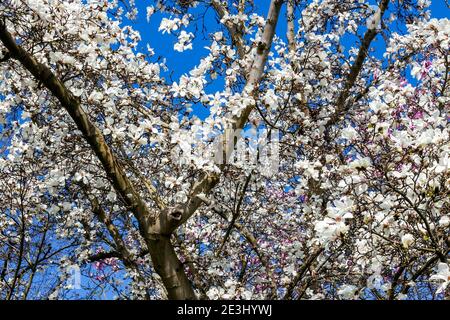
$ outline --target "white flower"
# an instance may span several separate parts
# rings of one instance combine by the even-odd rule
[[[211,299],[220,299],[225,294],[225,290],[222,288],[212,287],[209,291],[208,289],[207,296]]]
[[[217,32],[213,35],[214,37],[214,39],[215,41],[219,41],[223,39],[223,32]]]
[[[356,138],[357,138],[358,134],[356,130],[351,126],[345,127],[347,128],[342,129],[341,133],[341,137],[348,140],[352,140]]]
[[[439,138],[440,130],[436,131],[432,129],[427,129],[426,131],[422,132],[422,134],[417,138],[416,143],[417,146],[423,147],[429,144],[437,142],[437,141]]]
[[[162,31],[163,34],[167,32],[169,34],[173,31],[174,31],[178,30],[180,22],[181,22],[180,19],[176,18],[172,20],[171,19],[163,18],[160,24],[158,31]]]
[[[349,165],[349,167],[357,169],[364,169],[370,166],[371,165],[371,161],[369,157],[365,157],[363,158],[358,158],[352,161]]]
[[[414,241],[414,238],[412,234],[406,234],[402,236],[401,241],[404,248],[408,248]]]
[[[336,227],[335,229],[334,221],[328,218],[325,218],[325,219],[316,223],[314,228],[319,238],[319,239],[322,243],[326,243],[335,239],[335,233]]]
[[[181,31],[178,37],[178,41],[174,46],[174,50],[178,51],[179,52],[183,52],[184,50],[191,49],[192,51],[192,44],[191,40],[193,39],[194,35],[191,33],[187,33],[185,30]]]
[[[402,293],[400,293],[397,295],[397,299],[400,300],[405,300],[407,299],[407,295]]]
[[[160,24],[158,31],[162,31],[163,34],[167,32],[168,34],[179,29],[181,25],[188,26],[189,22],[190,15],[184,15],[181,19],[177,18],[171,19],[163,18]]]
[[[153,6],[149,6],[148,8],[147,6],[146,12],[147,10],[147,14],[146,16],[147,22],[149,22],[151,17],[154,13],[155,12],[155,8]]]
[[[440,173],[445,173],[449,171],[450,167],[450,158],[448,153],[445,153],[444,156],[439,159],[439,163],[436,165],[435,172],[439,174]]]
[[[370,289],[379,289],[381,288],[383,279],[381,275],[377,274],[372,274],[367,280],[367,287]]]
[[[348,300],[353,300],[358,298],[358,295],[356,294],[357,288],[356,286],[350,285],[342,285],[338,291],[338,293],[343,299]]]
[[[337,221],[329,218],[325,218],[325,219],[316,223],[314,228],[319,238],[320,242],[325,244],[335,239],[342,234],[344,234],[348,231],[349,227],[342,221]]]
[[[333,206],[327,206],[327,212],[329,217],[339,222],[345,219],[349,219],[353,218],[352,212],[354,207],[354,203],[353,200],[352,200],[347,197],[344,197],[337,201],[333,201]]]
[[[117,197],[115,193],[111,191],[111,192],[108,193],[106,197],[107,199],[108,200],[112,202],[116,201]]]
[[[401,149],[404,148],[408,148],[413,142],[410,135],[405,131],[396,131],[392,134],[391,138],[395,143],[397,147],[397,148]]]
[[[446,227],[450,225],[450,216],[446,215],[446,216],[441,217],[439,221],[439,225],[443,227]]]
[[[241,297],[246,300],[250,300],[252,297],[253,293],[250,291],[246,290],[241,293]]]
[[[88,178],[86,176],[85,172],[76,172],[74,176],[74,180],[77,181],[77,182],[82,180],[83,182],[83,183],[87,184],[88,182]]]
[[[317,222],[316,223],[314,228],[320,241],[323,243],[327,243],[330,241],[334,240],[341,235],[347,233],[349,227],[345,223],[345,219],[349,219],[353,218],[353,214],[351,212],[353,209],[354,204],[352,200],[346,197],[344,197],[338,201],[334,201],[332,206],[328,206],[327,209],[328,216],[322,220]]]
[[[101,102],[101,101],[103,98],[104,97],[102,93],[98,91],[94,91],[89,95],[88,100],[88,102],[92,103],[96,103]]]
[[[310,161],[306,160],[299,160],[295,165],[296,168],[304,170],[303,174],[307,177],[310,177],[316,180],[320,179],[319,178],[319,171],[315,169],[321,166],[320,162],[312,163]]]
[[[417,66],[413,67],[411,71],[411,75],[419,80],[421,79],[421,73],[420,73],[422,68],[420,66]]]
[[[436,292],[436,293],[440,293],[444,291],[447,287],[450,282],[450,274],[449,265],[445,263],[438,263],[437,273],[431,276],[429,280],[434,280],[443,281],[443,283],[439,286],[437,291]]]

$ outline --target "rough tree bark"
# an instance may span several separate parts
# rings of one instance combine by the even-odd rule
[[[295,0],[288,0],[287,3],[287,14],[286,12],[287,20],[287,30],[286,34],[288,42],[288,46],[289,50],[290,53],[294,52],[295,48],[295,30],[294,21],[295,17],[294,12],[295,4]]]

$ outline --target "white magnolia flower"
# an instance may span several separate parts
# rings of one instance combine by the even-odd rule
[[[443,157],[440,158],[439,162],[436,166],[435,171],[437,173],[445,173],[449,171],[450,167],[450,158],[448,153],[445,153]]]
[[[440,130],[427,129],[426,131],[422,132],[423,133],[419,136],[415,142],[417,146],[423,147],[432,143],[436,143],[440,140],[441,132]]]
[[[407,294],[399,293],[397,296],[397,300],[406,300],[407,298]]]
[[[414,238],[412,234],[406,234],[402,236],[401,241],[404,248],[408,248],[414,241]]]
[[[391,138],[395,143],[397,147],[397,148],[401,149],[404,148],[408,148],[413,142],[413,141],[410,135],[405,131],[396,131],[392,134]]]
[[[381,289],[383,279],[381,275],[377,274],[372,274],[367,280],[367,287],[370,289]]]
[[[345,127],[347,128],[342,129],[341,133],[341,137],[348,140],[352,140],[356,138],[357,138],[358,134],[355,128],[351,126]]]
[[[223,288],[213,287],[209,290],[208,289],[207,296],[211,299],[220,299],[225,294],[225,290]]]
[[[448,227],[450,224],[450,216],[446,215],[446,216],[441,217],[439,221],[439,225],[443,227]]]
[[[314,228],[316,232],[320,242],[324,243],[324,244],[334,240],[339,236],[346,233],[349,228],[343,221],[338,221],[331,219],[327,217],[323,220],[316,223]]]
[[[152,6],[148,6],[146,10],[147,12],[146,16],[147,22],[149,22],[151,17],[154,13],[155,12],[155,8]]]
[[[185,30],[181,31],[178,37],[178,41],[174,46],[174,50],[178,51],[179,52],[183,52],[184,50],[191,49],[192,51],[192,42],[191,42],[194,36],[192,33],[187,33]]]
[[[244,290],[241,294],[242,298],[246,300],[250,300],[251,299],[253,294],[252,292],[248,290]]]
[[[449,265],[445,263],[439,263],[437,270],[437,273],[431,276],[429,280],[434,280],[443,281],[436,292],[436,293],[440,293],[444,291],[447,287],[450,282],[450,274]]]
[[[346,233],[349,228],[345,223],[345,219],[349,219],[353,218],[353,214],[350,212],[353,210],[354,204],[353,200],[352,200],[347,197],[343,197],[342,199],[334,201],[332,206],[327,206],[327,211],[328,215],[323,220],[316,222],[314,229],[317,233],[319,239],[322,243],[326,243],[330,241],[334,240],[341,235]]]
[[[108,193],[106,198],[110,201],[113,202],[117,199],[117,194],[116,196],[115,192],[112,191]]]
[[[361,169],[369,167],[371,165],[371,161],[369,157],[365,157],[361,158],[358,158],[352,161],[349,165],[350,168]]]
[[[166,33],[170,34],[173,30],[174,31],[178,30],[180,24],[180,20],[178,18],[174,19],[171,19],[163,18],[160,24],[158,31],[162,31],[163,34]]]
[[[353,218],[352,212],[354,207],[354,202],[353,200],[348,198],[349,197],[344,197],[337,201],[333,201],[333,206],[328,206],[327,209],[328,216],[339,222],[340,221],[345,219],[349,219]]]
[[[185,15],[181,18],[183,19],[177,18],[171,19],[163,18],[160,24],[158,31],[162,31],[163,35],[165,33],[171,34],[170,33],[179,29],[182,25],[186,26],[190,23],[189,22],[190,15]]]
[[[358,298],[357,291],[357,287],[353,285],[342,285],[338,291],[338,293],[343,299],[348,300],[353,300]]]
[[[98,91],[94,91],[89,95],[88,100],[88,102],[95,103],[101,102],[101,101],[103,98],[104,97],[102,93]]]

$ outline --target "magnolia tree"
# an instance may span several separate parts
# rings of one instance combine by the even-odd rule
[[[0,299],[166,299],[442,299],[449,296],[450,211],[449,138],[450,84],[450,20],[432,18],[428,7],[432,1],[282,0],[263,1],[219,0],[183,1],[162,0],[140,3],[111,0],[1,0],[0,7]],[[199,50],[201,56],[193,69],[173,79],[163,57],[173,51],[182,56],[186,50]],[[143,16],[150,22],[158,20],[158,30],[166,39],[164,51],[153,49],[152,38],[145,44],[135,22]]]

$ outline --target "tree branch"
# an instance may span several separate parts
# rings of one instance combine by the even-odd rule
[[[272,0],[270,6],[261,42],[259,44],[249,75],[248,80],[243,92],[252,95],[256,95],[258,91],[258,85],[262,77],[264,68],[271,48],[280,11],[283,1],[281,0]],[[221,176],[217,174],[209,174],[205,173],[201,177],[194,185],[190,193],[190,196],[187,202],[177,207],[177,209],[181,214],[181,219],[171,227],[174,229],[188,220],[195,212],[202,203],[202,199],[198,196],[202,194],[207,194],[216,186]],[[231,120],[233,129],[240,130],[244,127],[252,110],[254,109],[254,105],[247,105],[239,115],[234,116]],[[234,138],[234,132],[227,130],[223,136],[224,148],[226,154],[224,163],[227,162],[237,142]],[[223,163],[220,168],[223,170],[225,166]]]
[[[25,51],[21,46],[17,45],[11,34],[7,30],[6,25],[4,21],[0,21],[0,39],[5,47],[9,50],[10,56],[18,61],[59,100],[62,106],[66,109],[86,140],[101,162],[107,175],[111,180],[115,189],[122,197],[127,206],[129,207],[139,222],[142,234],[145,236],[146,232],[144,230],[147,226],[147,220],[151,215],[147,207],[127,177],[121,166],[118,163],[112,151],[107,144],[101,132],[90,119],[81,106],[79,101],[65,86],[48,67],[40,63],[30,54]]]
[[[343,89],[342,90],[335,104],[336,108],[335,111],[327,122],[325,126],[326,128],[330,127],[338,122],[341,117],[349,108],[346,103],[347,98],[349,97],[350,91],[357,79],[362,68],[364,61],[368,54],[371,43],[377,34],[378,32],[376,27],[367,30],[365,34],[361,45],[359,49],[358,54],[354,63],[351,68]],[[382,0],[379,7],[381,20],[389,4],[389,0]]]

